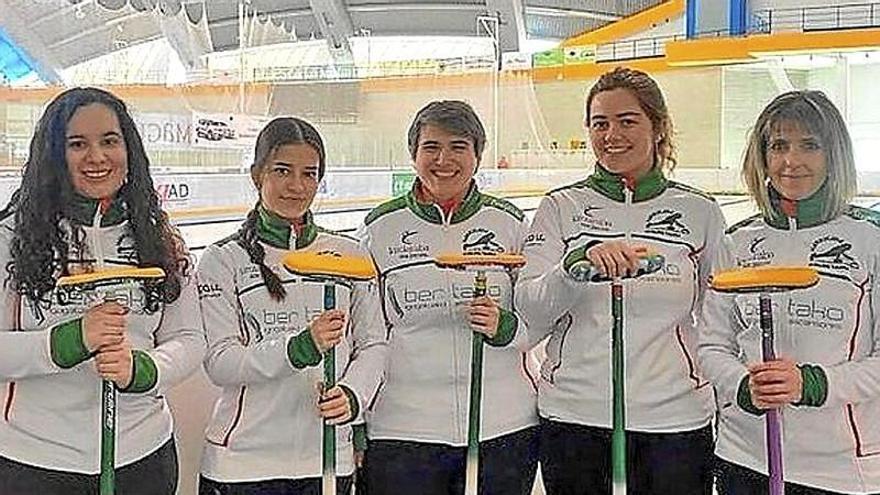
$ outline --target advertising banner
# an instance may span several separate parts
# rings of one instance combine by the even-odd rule
[[[502,70],[506,71],[523,70],[531,69],[532,65],[532,58],[529,53],[517,52],[507,52],[502,54]]]
[[[565,65],[573,65],[594,63],[596,60],[596,45],[586,45],[584,46],[572,46],[564,48],[564,61]]]
[[[415,179],[415,174],[410,171],[405,172],[393,172],[391,179],[391,194],[395,197],[409,192]]]
[[[192,144],[199,147],[233,149],[250,148],[254,146],[258,133],[270,119],[264,116],[257,116],[241,114],[213,114],[193,112],[192,119]]]
[[[133,118],[146,148],[162,147],[179,148],[192,144],[192,128],[190,115],[151,113],[134,113]]]

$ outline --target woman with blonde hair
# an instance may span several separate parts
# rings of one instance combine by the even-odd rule
[[[764,412],[773,409],[783,412],[784,478],[788,494],[880,493],[880,338],[878,327],[880,259],[880,218],[875,212],[850,205],[857,189],[851,141],[841,114],[827,97],[819,91],[792,91],[778,96],[760,113],[749,140],[742,171],[748,190],[761,212],[729,228],[737,264],[741,267],[769,265],[810,265],[821,273],[818,285],[791,293],[772,295],[777,360],[762,362],[757,295],[709,295],[699,349],[700,362],[716,389],[721,407],[718,418],[717,477],[718,494],[767,494],[768,481],[764,437]]]

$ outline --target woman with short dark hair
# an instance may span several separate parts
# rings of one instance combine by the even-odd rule
[[[512,279],[505,273],[487,272],[487,296],[475,297],[473,274],[438,268],[431,259],[444,253],[520,253],[525,229],[524,214],[509,202],[480,192],[474,179],[486,142],[485,131],[475,111],[465,101],[433,101],[417,112],[408,131],[408,145],[417,177],[410,191],[373,209],[365,219],[364,242],[378,266],[390,347],[383,390],[367,419],[369,441],[364,465],[370,494],[418,493],[425,495],[461,495],[465,485],[472,337],[478,331],[485,341],[480,442],[479,485],[480,494],[531,495],[537,463],[537,440],[534,390],[526,365],[526,336],[512,305]]]

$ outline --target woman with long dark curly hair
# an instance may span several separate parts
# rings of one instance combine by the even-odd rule
[[[206,351],[194,282],[190,282],[189,255],[179,235],[159,206],[142,141],[124,102],[108,92],[92,88],[75,88],[61,93],[48,105],[36,128],[20,186],[0,218],[0,263],[6,272],[0,302],[0,382],[4,382],[0,423],[0,493],[48,495],[97,492],[100,450],[100,380],[112,380],[121,393],[117,403],[116,485],[120,493],[174,494],[178,471],[170,411],[163,397],[166,391],[192,373]],[[84,291],[73,295],[56,288],[57,278],[106,267],[161,267],[167,275],[156,291],[132,289],[121,302],[96,300],[98,295]]]

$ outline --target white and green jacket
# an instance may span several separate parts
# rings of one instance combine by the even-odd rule
[[[348,255],[365,255],[353,239],[316,227],[309,212],[299,237],[286,221],[260,209],[256,230],[258,238],[266,253],[264,263],[280,277],[287,295],[281,302],[273,300],[264,283],[259,268],[233,236],[208,247],[201,259],[198,270],[200,299],[209,349],[203,365],[211,381],[223,389],[206,431],[206,444],[202,461],[202,474],[216,482],[238,482],[321,476],[322,421],[317,410],[319,384],[323,381],[323,357],[318,351],[307,328],[311,320],[323,312],[323,281],[289,273],[282,265],[282,257],[292,250],[317,251],[331,250]],[[346,312],[349,318],[344,338],[335,348],[337,380],[352,402],[356,422],[362,422],[362,412],[377,393],[384,363],[385,333],[375,282],[338,282],[336,286],[336,307]],[[345,476],[353,472],[352,429],[350,423],[337,428],[337,473]]]
[[[389,332],[389,346],[384,387],[368,419],[369,439],[414,441],[459,446],[466,445],[472,339],[473,332],[467,320],[466,304],[473,298],[474,273],[438,268],[432,261],[435,256],[445,253],[477,252],[482,253],[520,252],[526,227],[522,212],[508,202],[479,192],[473,183],[459,208],[448,217],[437,205],[419,203],[413,191],[377,207],[367,216],[363,230],[363,241],[379,267],[383,309]],[[507,272],[488,271],[488,293],[502,308],[498,335],[484,347],[483,391],[481,440],[490,439],[537,424],[534,386],[526,366],[527,337],[512,307],[512,278]]]
[[[772,295],[776,353],[798,361],[804,383],[802,402],[782,409],[785,480],[831,491],[863,494],[880,492],[880,322],[880,279],[880,216],[869,210],[849,206],[844,214],[824,223],[821,219],[823,188],[815,196],[798,203],[797,217],[764,218],[758,214],[733,226],[730,230],[738,266],[784,265],[813,266],[820,272],[820,282],[812,288]],[[706,325],[701,332],[699,357],[704,370],[717,389],[719,404],[717,455],[726,460],[766,474],[763,413],[753,406],[747,383],[746,363],[762,361],[758,295],[726,295],[710,293],[706,301]],[[771,201],[778,202],[775,192]]]
[[[82,341],[81,318],[85,310],[99,302],[93,292],[68,293],[57,290],[50,292],[37,306],[12,291],[8,278],[0,294],[0,379],[2,407],[0,419],[0,456],[41,468],[89,474],[99,473],[101,422],[101,382],[92,356]],[[116,465],[123,466],[146,457],[172,438],[172,416],[163,395],[197,368],[205,352],[195,282],[185,279],[178,299],[170,304],[161,303],[157,312],[146,311],[145,291],[134,287],[125,298],[129,308],[127,332],[134,354],[134,378],[132,384],[118,395]],[[74,224],[84,236],[85,251],[68,257],[76,262],[97,263],[102,260],[107,268],[138,265],[124,204],[116,201],[105,215],[99,215],[96,201],[82,199],[62,222],[62,230],[70,237]],[[0,266],[6,275],[12,262],[10,250],[15,220],[10,216],[0,222]]]
[[[610,283],[576,283],[566,270],[573,262],[583,259],[585,250],[602,241],[623,240],[647,245],[666,258],[663,270],[640,278],[624,280],[624,336],[626,408],[626,429],[645,432],[676,432],[696,429],[709,424],[713,413],[711,388],[696,365],[696,339],[695,323],[709,276],[723,258],[724,221],[719,207],[712,198],[691,188],[665,179],[655,168],[631,191],[624,186],[622,179],[597,166],[595,173],[582,181],[549,192],[540,203],[525,244],[527,264],[517,285],[517,306],[528,325],[532,342],[539,342],[549,335],[539,389],[540,416],[555,421],[611,428],[611,325]]]

